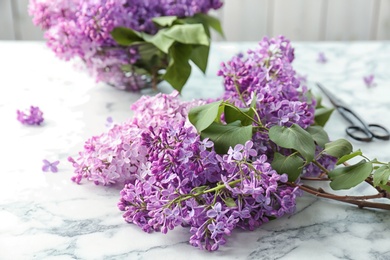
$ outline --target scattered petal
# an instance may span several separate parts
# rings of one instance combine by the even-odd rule
[[[25,111],[17,110],[17,120],[21,122],[22,124],[31,125],[40,125],[44,120],[43,116],[43,112],[39,109],[39,107],[30,106],[30,107],[29,111]]]
[[[363,76],[363,80],[366,86],[366,87],[371,88],[376,86],[376,83],[374,82],[375,78],[376,77],[372,74],[369,75],[364,77]]]
[[[58,160],[51,163],[48,160],[44,159],[43,161],[44,165],[42,167],[42,171],[46,172],[50,171],[54,173],[57,172],[58,172],[58,167],[57,167],[60,162],[59,160],[58,162]]]
[[[327,62],[327,58],[326,58],[324,53],[322,52],[318,53],[317,63],[318,61],[318,63],[322,63],[323,64]]]
[[[110,115],[108,118],[107,116],[106,123],[107,124],[105,124],[107,128],[112,128],[114,124],[114,121],[112,117]]]

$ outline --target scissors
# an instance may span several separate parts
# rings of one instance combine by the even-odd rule
[[[339,112],[339,113],[352,125],[346,128],[346,133],[351,137],[356,140],[360,141],[369,142],[376,138],[382,140],[390,140],[390,134],[388,130],[384,127],[378,124],[367,124],[351,109],[340,100],[321,85],[321,84],[317,83],[317,85],[321,90],[328,98],[330,101]],[[353,123],[357,122],[358,124]]]

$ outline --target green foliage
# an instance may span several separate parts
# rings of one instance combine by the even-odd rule
[[[240,108],[233,106],[229,105],[225,105],[224,116],[225,114],[225,122],[230,123],[238,120],[241,121],[242,125],[250,125],[252,124],[254,119],[253,118],[255,113],[256,101],[256,95],[253,99],[249,108]]]
[[[348,154],[347,154],[343,156],[338,160],[336,164],[338,165],[343,163],[349,160],[358,156],[362,156],[362,153],[360,149],[352,153]]]
[[[354,187],[364,181],[369,177],[373,169],[372,162],[368,162],[365,160],[363,160],[358,163],[354,165],[338,168],[337,168],[332,171],[328,173],[328,175],[332,181],[331,181],[330,185],[332,189],[336,190],[347,189]]]
[[[209,46],[199,45],[197,46],[193,46],[193,48],[191,53],[190,60],[204,73],[206,73],[207,65],[208,58],[209,54],[210,47]]]
[[[206,14],[200,13],[196,15],[195,14],[196,19],[200,19],[199,20],[203,25],[207,25],[207,27],[209,27],[213,29],[223,37],[224,37],[224,35],[222,27],[220,21],[216,18]]]
[[[194,108],[190,110],[188,117],[190,122],[194,125],[198,132],[201,132],[208,127],[214,122],[216,117],[218,116],[219,112],[220,105],[222,104],[222,101],[219,101],[215,102],[200,106]]]
[[[338,140],[325,144],[325,148],[323,152],[324,152],[327,154],[337,158],[340,158],[351,153],[353,148],[351,143],[348,141],[344,139],[338,139]]]
[[[221,124],[214,122],[207,128],[201,132],[201,138],[208,138],[214,142],[215,151],[220,154],[227,153],[229,147],[233,147],[238,144],[243,144],[252,138],[252,125],[243,126],[240,121],[236,121],[229,124]]]
[[[230,104],[222,101],[220,101],[196,107],[190,110],[189,115],[189,120],[195,127],[200,134],[202,138],[208,138],[214,142],[215,151],[220,154],[226,153],[230,147],[233,147],[238,144],[243,144],[252,138],[253,128],[252,124],[247,122],[248,118],[247,117],[243,118],[241,109],[235,108]],[[231,118],[238,119],[233,121],[223,122],[220,121],[221,113],[226,110],[227,107],[233,107],[230,113]],[[253,119],[254,116],[250,117],[248,112],[248,117]],[[244,120],[244,124],[240,119]]]
[[[315,152],[315,145],[313,137],[307,132],[298,125],[294,124],[290,127],[284,127],[276,125],[269,129],[269,138],[275,143],[279,146],[285,148],[293,149],[297,151],[305,158],[307,163],[311,162],[314,158]]]
[[[387,185],[388,181],[389,183],[390,171],[390,165],[388,164],[387,164],[380,167],[376,170],[375,171],[373,175],[373,182],[375,187],[381,185]]]
[[[202,138],[208,138],[214,142],[215,151],[220,154],[226,154],[229,148],[233,147],[237,144],[243,144],[252,138],[253,132],[260,131],[265,134],[268,132],[269,139],[273,142],[274,157],[271,166],[280,174],[287,174],[290,184],[295,183],[297,179],[301,177],[302,171],[304,166],[310,163],[314,164],[321,168],[331,181],[330,186],[333,190],[349,189],[367,180],[373,182],[373,186],[384,191],[390,192],[390,186],[389,182],[390,172],[390,164],[386,164],[375,160],[371,161],[364,157],[360,149],[352,153],[352,144],[348,141],[344,139],[340,139],[330,142],[327,134],[321,126],[317,125],[304,129],[294,123],[290,128],[276,125],[268,129],[262,126],[260,119],[256,117],[256,99],[253,99],[249,108],[239,108],[228,102],[224,101],[219,101],[193,108],[189,113],[189,120],[196,128]],[[365,158],[355,165],[342,166],[331,171],[329,171],[317,161],[323,153],[337,158],[340,165],[351,159],[360,156]],[[231,206],[236,206],[233,201],[226,201],[225,203]],[[316,145],[318,149],[321,149],[317,155]],[[222,116],[225,120],[220,120]]]
[[[322,105],[322,101],[321,97],[318,97],[315,111],[315,116],[314,121],[315,119],[315,125],[324,126],[330,117],[334,110],[334,108],[329,108]]]
[[[205,32],[203,25],[199,24],[177,24],[179,25],[174,25],[168,29],[164,32],[164,35],[172,39],[177,42],[185,44],[194,45],[204,45],[208,46],[210,42],[208,37],[206,33]]]
[[[170,83],[177,91],[181,92],[182,88],[185,84],[191,73],[191,66],[189,63],[189,56],[191,53],[192,46],[181,44],[176,43],[170,50],[169,53],[171,58],[168,66],[164,75],[163,74],[163,79]]]
[[[390,186],[389,185],[379,184],[379,186],[381,189],[390,193]]]
[[[224,201],[226,206],[231,207],[236,207],[237,205],[235,201],[232,197],[221,197],[223,201]]]
[[[314,126],[311,126],[306,129],[306,130],[312,137],[317,145],[323,148],[325,147],[325,144],[329,142],[329,138],[328,135],[322,127],[318,125]]]
[[[128,46],[135,43],[144,41],[140,33],[128,28],[122,27],[115,27],[111,33],[112,37],[114,38],[117,43],[123,46]]]
[[[176,16],[165,16],[161,17],[156,17],[151,20],[158,25],[162,26],[163,27],[168,27],[173,25],[173,23],[179,18]]]
[[[134,64],[130,64],[123,66],[124,71],[130,71],[142,74],[151,77],[155,89],[158,82],[165,80],[172,85],[172,87],[180,92],[190,76],[192,68],[189,61],[191,61],[204,73],[206,72],[210,46],[210,28],[214,29],[218,32],[222,34],[221,26],[218,20],[208,15],[200,14],[193,17],[183,18],[179,18],[175,16],[157,17],[152,20],[161,29],[154,35],[138,32],[128,28],[120,27],[114,28],[111,34],[113,38],[119,45],[138,48],[140,55],[140,59]]]
[[[288,156],[285,156],[277,152],[274,154],[274,158],[271,164],[273,169],[274,169],[280,174],[286,173],[288,175],[288,179],[290,182],[294,182],[300,176],[304,162],[302,158],[297,155],[299,154],[294,153]]]

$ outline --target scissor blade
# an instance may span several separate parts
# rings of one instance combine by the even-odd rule
[[[317,87],[327,96],[330,101],[336,108],[339,107],[345,107],[345,104],[333,94],[326,89],[322,84],[318,83],[316,83]]]

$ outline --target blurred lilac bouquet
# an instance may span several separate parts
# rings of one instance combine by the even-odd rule
[[[212,9],[219,9],[223,3],[219,0],[186,0],[182,1],[162,0],[89,0],[85,1],[75,0],[56,0],[52,1],[40,0],[30,0],[29,11],[34,23],[45,31],[45,36],[48,45],[59,58],[66,60],[80,58],[84,63],[90,74],[98,81],[106,82],[119,88],[136,91],[149,86],[156,87],[157,83],[163,80],[167,81],[176,89],[180,91],[187,79],[177,82],[171,74],[177,72],[189,75],[190,71],[188,61],[192,59],[204,72],[206,68],[210,34],[209,27],[213,28],[222,33],[218,20],[206,14]],[[191,37],[183,43],[183,35],[179,33],[184,30],[189,32]],[[184,49],[185,55],[177,58],[176,51]],[[112,34],[114,29],[118,29],[116,36]],[[134,41],[129,42],[130,38],[135,35]],[[184,66],[186,70],[180,69]]]
[[[166,233],[178,226],[189,227],[190,234],[189,243],[198,248],[213,251],[225,244],[229,235],[237,228],[252,231],[267,222],[294,212],[297,198],[303,190],[321,197],[331,198],[365,207],[380,207],[364,200],[364,198],[333,195],[306,185],[302,180],[330,180],[332,189],[344,189],[356,185],[335,170],[336,161],[345,161],[358,155],[346,140],[329,141],[327,134],[321,127],[329,113],[312,96],[291,66],[294,57],[294,53],[289,41],[282,37],[274,39],[264,38],[256,49],[248,51],[247,55],[238,55],[222,65],[219,75],[224,79],[225,93],[221,99],[210,101],[196,100],[189,102],[180,101],[177,91],[169,95],[159,94],[153,97],[144,96],[131,106],[135,116],[122,124],[117,124],[107,132],[89,139],[77,159],[68,158],[76,170],[72,180],[78,183],[85,179],[101,185],[117,184],[123,185],[118,206],[127,222],[135,224],[146,232],[158,231]],[[377,187],[381,189],[389,186],[381,171],[381,177],[373,177]],[[345,167],[349,174],[361,175],[363,171]]]

